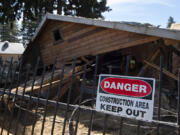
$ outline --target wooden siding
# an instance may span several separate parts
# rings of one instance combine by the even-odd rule
[[[67,22],[53,21],[49,21],[46,25],[38,38],[40,46],[41,55],[43,60],[43,63],[48,65],[52,63],[54,57],[57,56],[58,58],[58,62],[63,63],[64,61],[71,60],[74,56],[78,57],[88,55],[94,55],[101,54],[112,51],[130,47],[143,44],[146,43],[159,39],[158,37],[154,37],[133,33],[117,30],[87,25]],[[58,28],[61,30],[63,41],[55,42],[54,39],[52,32],[54,30]]]
[[[18,58],[22,55],[20,54],[0,54],[0,57],[2,57],[3,61],[7,61],[6,60],[10,61],[11,57],[13,57],[13,61],[18,61]]]

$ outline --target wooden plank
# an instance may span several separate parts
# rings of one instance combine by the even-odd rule
[[[72,38],[69,38],[68,41],[70,43],[76,41],[80,39],[82,39],[88,36],[94,34],[92,33],[96,33],[106,30],[103,28],[96,28],[87,32],[76,36]]]
[[[163,68],[163,73],[169,77],[177,81],[178,81],[178,77],[176,76],[172,73]],[[149,62],[145,60],[144,61],[145,63],[150,66],[159,71],[160,71],[160,67],[157,65],[153,63]]]
[[[101,54],[112,51],[119,49],[120,49],[133,46],[137,45],[141,45],[141,43],[144,44],[142,43],[147,43],[158,39],[153,37],[147,37],[149,38],[138,40],[139,41],[134,41],[128,42],[128,40],[124,41],[118,40],[115,42],[115,41],[110,44],[106,43],[108,44],[103,44],[102,46],[98,45],[94,44],[96,45],[86,46],[85,48],[81,48],[77,51],[74,51],[70,54],[72,55],[67,55],[65,56],[61,55],[61,59],[67,61],[65,60],[69,60],[71,59],[75,56],[78,57],[88,55],[96,55]],[[69,52],[63,52],[66,54]],[[110,42],[109,39],[108,42]],[[123,39],[122,36],[121,38]]]
[[[65,85],[70,82],[70,79],[72,75],[72,71],[70,72],[66,71],[66,73],[64,73],[64,77],[62,82],[62,86]],[[80,77],[77,77],[83,73],[85,72],[81,70],[83,70],[83,66],[79,66],[75,68],[74,80],[78,80],[76,79]],[[60,80],[59,79],[60,74],[56,74],[56,77],[55,75],[53,79],[52,86],[53,87],[52,89],[53,91],[53,88],[57,88],[59,84]],[[43,91],[47,91],[50,85],[50,78],[46,79],[48,80],[44,80],[42,87],[42,90],[41,90],[43,94]],[[40,88],[39,84],[36,84],[33,89],[33,93],[37,93],[38,92]],[[23,90],[23,86],[20,86],[19,85],[18,90],[19,95],[21,93],[22,95]],[[26,86],[25,93],[29,93],[31,90],[31,86],[27,87]],[[13,93],[17,92],[16,91],[16,88],[15,88],[10,91]],[[88,72],[92,69],[87,69],[87,73]],[[61,93],[61,95],[66,92],[67,91],[63,91],[63,93]],[[67,90],[67,89],[62,87],[64,89],[62,90]]]
[[[83,39],[79,39],[79,40],[72,43],[71,44],[70,46],[63,49],[64,51],[68,51],[73,49],[73,51],[76,49],[81,48],[85,46],[93,45],[98,43],[98,41],[101,41],[102,43],[107,40],[107,38],[112,36],[113,34],[114,36],[117,34],[110,31],[105,30],[97,33],[94,33]]]
[[[71,48],[66,47],[64,50],[63,48],[64,52],[67,50],[73,49],[73,52],[75,52],[75,49],[79,48],[83,48],[81,47],[86,46],[86,49],[92,48],[90,47],[93,46],[93,49],[95,45],[96,49],[99,47],[101,48],[103,44],[103,48],[108,47],[109,47],[116,42],[117,44],[127,42],[131,42],[129,41],[137,39],[138,36],[138,40],[140,38],[144,38],[144,36],[142,35],[133,34],[126,32],[119,32],[111,30],[111,31],[108,32],[104,34],[92,37],[89,38],[91,39],[87,39],[83,42],[80,38],[81,43],[80,41],[77,45],[78,45],[77,48],[74,42],[72,46],[71,44]],[[105,44],[106,43],[108,44]]]
[[[93,60],[90,61],[84,57],[82,57],[80,58],[87,63],[84,65],[90,65],[95,61]]]
[[[57,48],[53,50],[56,50],[52,53],[55,54],[57,54],[58,55],[59,53],[59,57],[63,57],[63,55],[67,56],[65,55],[70,54],[76,52],[75,48],[78,48],[76,49],[83,47],[81,46],[86,46],[86,45],[91,43],[89,42],[94,42],[93,45],[96,43],[99,43],[99,45],[101,41],[101,44],[103,40],[104,42],[104,39],[102,38],[108,39],[107,37],[109,37],[112,41],[111,37],[112,39],[111,33],[109,32],[106,31],[102,32],[102,33],[98,35],[99,34],[95,33],[89,36],[85,39],[83,39],[85,40],[81,39],[77,42],[73,42],[72,44],[64,43],[59,44],[61,45],[54,45],[56,46],[49,45],[48,49],[42,51],[48,52],[47,53],[48,57],[50,53],[49,54],[49,49],[52,48]],[[115,31],[111,30],[111,31],[113,35],[113,37],[116,37],[116,33],[118,36],[118,33],[121,33],[122,34],[126,32],[121,32],[123,31],[117,33],[117,31]],[[46,55],[46,54],[43,53],[45,55],[41,55],[43,56],[43,60]],[[47,60],[45,59],[44,61],[46,62]],[[68,50],[68,53],[65,51]],[[105,35],[106,37],[102,37]],[[63,52],[61,51],[62,49],[63,51]],[[89,38],[90,40],[87,39]],[[107,34],[105,33],[107,32]],[[100,41],[98,42],[96,41]],[[47,46],[46,47],[47,49]],[[52,58],[51,59],[52,61]]]
[[[121,49],[122,49],[138,45],[140,45],[154,41],[155,41],[159,38],[155,37],[148,37],[144,38],[140,38],[139,40],[132,40],[127,38],[124,42],[118,41],[120,42],[116,41],[118,42],[114,42],[108,47],[106,48],[108,49],[102,49],[104,48],[108,45],[101,47],[97,48],[97,50],[98,51],[94,52],[94,55],[100,54],[116,50]]]
[[[180,57],[180,51],[173,46],[171,45],[170,47],[175,54]]]
[[[88,44],[90,43],[87,44],[87,40],[86,42],[82,42],[79,46],[81,50],[76,51],[78,52],[91,51],[92,53],[99,49],[103,49],[103,50],[107,48],[111,48],[114,43],[115,45],[120,44],[126,42],[130,42],[130,38],[128,38],[128,34],[130,33],[124,32],[124,35],[122,32],[119,36],[118,33],[111,33],[113,34],[108,36],[108,33],[105,37],[101,35],[100,37],[103,37],[100,39],[92,38],[91,41],[92,39],[92,43]],[[73,48],[73,54],[76,50],[75,49],[77,48]],[[66,49],[64,49],[64,53],[67,54]],[[83,46],[81,44],[85,45],[85,48],[83,48]],[[68,47],[67,49],[69,49]]]
[[[159,54],[160,53],[160,49],[158,49],[153,55],[150,60],[151,62],[154,61]]]
[[[180,42],[178,40],[166,39],[164,39],[164,41],[165,45],[169,46],[170,45],[176,45]]]
[[[88,27],[80,30],[80,31],[66,35],[65,33],[66,38],[65,36],[65,40],[68,40],[72,38],[87,32],[92,30],[96,29],[96,27],[90,26]]]
[[[66,41],[58,45],[53,45],[55,46],[51,45],[49,49],[49,46],[48,48],[46,47],[47,49],[42,51],[42,52],[46,51],[49,55],[49,50],[50,48],[54,48],[55,49],[57,53],[54,54],[59,54],[59,57],[63,56],[64,53],[66,55],[72,52],[74,53],[75,52],[75,48],[83,47],[81,45],[83,44],[85,46],[87,42],[87,41],[79,40],[83,42],[81,43],[77,42],[73,42],[72,44],[67,43]],[[97,37],[102,37],[99,35],[103,34],[107,33],[105,32],[107,31],[103,32],[98,35],[97,36],[97,32],[94,36],[93,38],[92,35],[88,37],[92,38],[91,39],[93,43],[94,42],[94,38]],[[68,53],[66,52],[67,50],[68,52]],[[86,38],[85,40],[87,40]],[[103,41],[102,39],[101,41]]]
[[[79,41],[74,41],[72,44],[68,43],[64,46],[62,44],[56,45],[59,46],[60,49],[59,50],[63,49],[63,52],[67,50],[69,50],[79,48],[83,46],[88,44],[88,43],[92,42],[97,43],[93,41],[95,41],[99,39],[101,42],[105,40],[102,40],[104,35],[106,39],[107,36],[112,36],[110,35],[111,33],[115,35],[113,36],[116,36],[120,33],[115,32],[111,30],[112,31],[108,30],[104,30],[104,31],[98,33],[94,32],[93,34],[88,36],[89,37],[82,39],[77,40]],[[122,34],[125,32],[119,32]]]
[[[73,34],[74,35],[80,32],[81,31],[86,29],[90,27],[86,25],[77,25],[75,24],[73,25],[67,29],[63,29],[62,32],[63,36],[67,37]]]
[[[82,60],[88,64],[90,63],[90,61],[84,57],[81,57]]]
[[[148,38],[141,39],[134,41],[130,41],[123,43],[120,44],[116,43],[112,44],[109,48],[105,49],[101,48],[92,55],[94,55],[101,54],[112,51],[120,49],[122,49],[135,46],[138,45],[140,45],[154,41],[155,41],[159,38],[153,37],[146,37]]]
[[[121,43],[125,42],[124,39],[126,39],[128,37],[128,33],[124,34],[120,36],[112,36],[115,35],[116,35],[116,33],[112,33],[112,35],[107,35],[107,36],[101,39],[98,39],[98,42],[95,38],[94,41],[92,38],[92,43],[88,43],[88,45],[85,41],[83,44],[82,42],[83,46],[82,45],[78,45],[81,47],[75,48],[72,49],[72,54],[70,50],[67,51],[66,51],[66,48],[63,53],[63,54],[60,55],[66,59],[67,56],[67,58],[75,56],[79,57],[78,56],[88,55],[92,55],[92,53],[96,52],[98,48],[101,48],[106,49],[106,47],[108,48],[112,47],[110,46],[115,42],[119,42],[117,43],[123,42]],[[71,55],[67,55],[67,52],[68,52],[70,51]],[[83,54],[83,55],[80,54],[84,53]],[[65,56],[62,55],[65,54]]]
[[[72,30],[72,28],[79,27],[81,27],[81,25],[78,25],[78,26],[74,23],[69,23],[65,25],[62,25],[61,23],[57,24],[61,26],[62,33],[63,32],[67,32],[68,33],[67,29],[68,30]]]
[[[160,53],[160,49],[157,49],[153,55],[152,57],[151,55],[150,62],[153,62],[159,54]],[[148,67],[148,66],[147,63],[143,68],[145,71]],[[141,75],[141,71],[140,71],[137,76],[140,76]]]
[[[76,54],[77,51],[79,53],[80,52],[79,49],[82,49],[81,53],[85,51],[83,50],[86,50],[87,44],[86,42],[82,42],[81,44],[77,44],[73,43],[71,46],[71,44],[67,44],[67,46],[63,46],[59,45],[58,47],[60,47],[55,50],[57,50],[59,55],[57,56],[60,58],[65,58],[63,57],[68,55],[68,57],[73,54]],[[92,40],[91,38],[92,42],[95,42],[91,44],[93,45],[96,45],[97,42],[92,38]],[[106,41],[108,40],[99,40],[99,42]],[[98,35],[97,37],[99,37]],[[67,48],[64,48],[65,47]],[[48,52],[48,49],[47,50]]]

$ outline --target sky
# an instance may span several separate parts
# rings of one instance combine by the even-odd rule
[[[132,22],[149,23],[155,25],[159,25],[164,28],[167,26],[168,19],[171,15],[177,23],[179,22],[180,24],[180,0],[107,0],[108,7],[109,6],[112,10],[112,11],[104,13],[103,15],[105,16],[105,20],[110,21],[125,21]]]

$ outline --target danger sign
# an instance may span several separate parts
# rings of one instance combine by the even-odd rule
[[[99,77],[99,81],[98,86],[96,104],[96,110],[99,111],[125,117],[139,119],[137,120],[152,121],[153,113],[154,102],[155,84],[155,79],[151,78],[136,77],[124,76],[101,74]]]

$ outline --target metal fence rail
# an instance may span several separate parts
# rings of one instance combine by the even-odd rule
[[[117,132],[111,134],[117,134],[122,135],[127,134],[126,131],[127,130],[126,126],[131,127],[136,131],[132,133],[134,134],[141,135],[143,131],[148,129],[151,130],[155,129],[155,134],[160,135],[162,130],[167,128],[163,126],[166,126],[177,130],[176,134],[180,135],[180,127],[179,129],[180,121],[180,82],[178,80],[178,99],[177,112],[170,111],[162,108],[163,103],[162,103],[163,69],[163,56],[160,57],[160,71],[159,78],[158,101],[158,106],[155,108],[157,115],[154,115],[154,119],[152,123],[136,120],[131,120],[126,118],[115,116],[109,114],[105,114],[96,111],[94,106],[96,97],[97,82],[98,76],[98,56],[96,56],[93,79],[93,87],[90,99],[84,100],[85,93],[84,89],[87,78],[87,65],[84,65],[81,84],[80,89],[79,99],[77,104],[73,104],[70,102],[72,97],[73,81],[75,75],[76,59],[75,57],[72,66],[72,74],[70,79],[69,88],[67,93],[66,102],[62,102],[60,97],[60,93],[62,88],[62,82],[65,74],[65,70],[66,66],[62,65],[61,72],[59,77],[58,88],[56,94],[56,100],[49,99],[52,90],[54,75],[56,68],[56,57],[54,60],[50,76],[51,76],[48,89],[45,97],[42,97],[41,94],[47,66],[45,65],[43,66],[42,71],[40,82],[40,87],[38,93],[34,94],[34,90],[36,78],[38,75],[38,71],[40,60],[40,58],[37,59],[36,66],[34,67],[27,66],[25,69],[22,66],[22,59],[15,66],[13,63],[13,57],[8,66],[5,61],[1,66],[0,75],[0,81],[4,82],[0,90],[1,96],[1,114],[2,118],[0,128],[1,126],[1,135],[5,133],[8,135],[11,133],[16,135],[23,134],[21,135],[30,134],[37,134],[35,129],[38,116],[41,116],[41,126],[38,133],[42,135],[47,134],[55,135],[53,134],[74,134],[72,135],[80,134],[78,132],[80,124],[82,124],[81,119],[87,112],[88,119],[85,125],[87,128],[87,134],[90,135],[95,130],[104,135],[107,133],[110,133],[109,129],[116,130]],[[53,110],[51,123],[51,127],[49,132],[45,134],[45,124],[47,121],[49,106]],[[166,112],[176,120],[176,122],[162,120],[163,112]],[[57,122],[58,111],[63,111],[63,122]],[[126,62],[126,66],[125,75],[129,75],[129,62],[130,58],[127,56]],[[26,93],[27,84],[31,77],[31,88],[30,92]],[[95,122],[99,118],[102,124],[101,124],[100,128],[95,128]],[[29,114],[33,115],[32,116],[32,121],[30,124],[31,130],[29,130],[29,125],[25,124],[29,122]],[[113,122],[117,124],[117,127],[110,127],[108,122]],[[61,131],[55,131],[55,125],[61,125]],[[72,124],[73,131],[67,133],[67,129],[71,129],[70,124]],[[109,74],[111,74],[113,70],[110,66],[109,69]],[[145,75],[144,74],[144,70],[142,68],[141,76]],[[23,87],[22,90],[19,90],[20,83]],[[43,108],[43,112],[39,112],[39,108]],[[9,77],[11,77],[11,82],[8,81]],[[178,76],[180,81],[180,76],[180,71]],[[20,122],[22,126],[18,126]],[[83,104],[88,103],[88,106]],[[13,123],[17,123],[14,126]],[[67,122],[69,126],[67,128]],[[22,119],[23,117],[23,123],[21,119]]]

